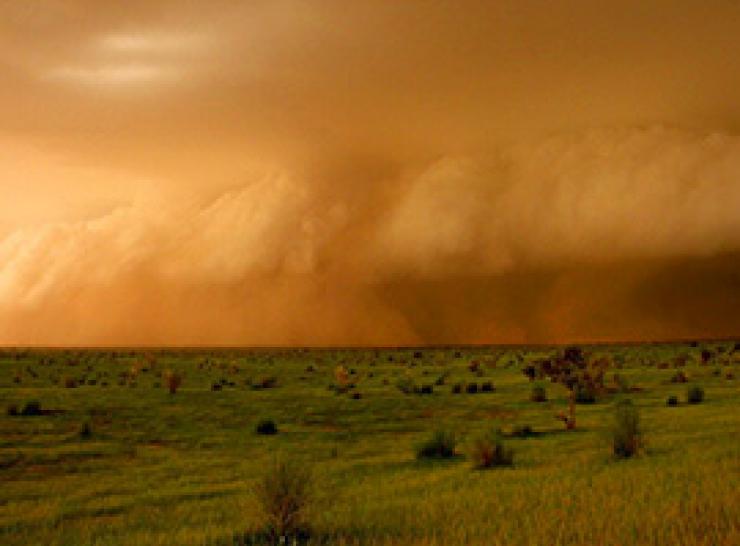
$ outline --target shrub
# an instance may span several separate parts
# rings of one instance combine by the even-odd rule
[[[256,383],[252,385],[252,389],[264,389],[275,388],[278,382],[276,377],[272,376],[266,376],[258,379]]]
[[[489,393],[494,391],[494,387],[492,382],[488,381],[482,383],[480,388],[481,392],[485,392]]]
[[[170,370],[165,372],[163,377],[164,379],[170,394],[175,394],[181,385],[182,383],[182,376]]]
[[[416,455],[418,459],[435,458],[450,458],[455,456],[455,450],[457,442],[455,435],[453,433],[440,430],[434,432],[429,438],[417,446]]]
[[[67,388],[76,388],[78,385],[76,378],[70,377],[68,376],[64,378],[64,387]]]
[[[493,431],[480,436],[474,441],[471,453],[471,457],[475,468],[483,469],[500,466],[510,466],[513,462],[513,451],[505,446],[500,431]]]
[[[477,383],[468,383],[465,388],[467,394],[474,394],[478,392],[478,387]]]
[[[704,399],[704,391],[701,387],[695,386],[688,389],[687,394],[687,402],[691,404],[696,404],[701,403]]]
[[[414,392],[415,386],[413,380],[409,377],[402,377],[397,381],[396,386],[402,393],[406,394],[410,394]]]
[[[90,423],[89,422],[85,422],[81,425],[79,433],[80,438],[85,439],[89,439],[92,435],[92,427]]]
[[[673,383],[686,383],[688,380],[688,376],[682,371],[678,371],[672,376],[671,381]]]
[[[261,515],[264,521],[264,529],[271,543],[292,543],[300,538],[308,537],[308,510],[311,499],[312,477],[306,466],[291,461],[278,459],[274,461],[265,474],[255,487],[255,495],[259,504]]]
[[[277,426],[273,420],[269,419],[264,419],[259,422],[256,427],[256,433],[262,435],[272,435],[277,434],[278,430]]]
[[[423,385],[419,388],[418,393],[424,395],[433,393],[433,386],[431,385]]]
[[[620,392],[624,393],[629,392],[630,386],[628,382],[625,377],[620,374],[616,373],[613,375],[613,379],[616,389]]]
[[[592,404],[596,402],[596,395],[593,389],[592,389],[587,386],[577,386],[575,393],[575,402],[579,404]]]
[[[628,458],[637,454],[641,446],[642,442],[641,433],[639,423],[639,414],[637,408],[632,404],[631,400],[623,400],[617,404],[616,408],[614,425],[612,429],[613,451],[614,455],[620,458]]]
[[[9,404],[6,409],[7,415],[10,416],[16,416],[19,414],[18,407],[16,404]]]
[[[545,387],[541,385],[537,385],[532,388],[530,397],[533,402],[547,402],[547,396]]]
[[[449,372],[444,372],[436,379],[434,384],[437,386],[441,386],[444,385],[449,375]]]
[[[535,432],[530,425],[516,425],[511,431],[510,436],[518,438],[526,438],[530,437],[535,436]]]
[[[36,401],[29,401],[23,407],[20,414],[23,416],[37,416],[42,414],[40,402]]]
[[[458,394],[462,393],[463,389],[463,384],[459,383],[457,383],[453,385],[451,391],[454,394]]]
[[[670,407],[673,407],[678,405],[678,397],[674,395],[672,395],[668,397],[666,401],[666,405]]]

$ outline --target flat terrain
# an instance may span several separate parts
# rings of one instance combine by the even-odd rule
[[[548,402],[530,401],[533,384],[521,371],[529,362],[555,353],[555,348],[494,348],[298,351],[1,351],[0,358],[0,539],[1,545],[172,545],[231,544],[233,535],[259,529],[260,521],[252,487],[276,454],[304,462],[314,475],[315,497],[310,518],[316,535],[332,543],[428,545],[740,545],[740,350],[734,342],[716,343],[583,347],[589,358],[607,357],[612,365],[606,376],[608,389],[594,404],[577,405],[577,430],[567,432],[554,415],[567,408],[566,388],[545,381]],[[478,432],[501,427],[505,432],[527,424],[537,433],[533,437],[505,439],[516,454],[513,467],[475,471],[470,460],[470,441]],[[619,461],[613,457],[608,433],[617,400],[631,398],[640,411],[647,449],[638,457]],[[438,428],[456,432],[460,457],[441,461],[417,461],[414,447]],[[335,369],[343,365],[356,388],[336,393]],[[274,419],[280,432],[272,437],[255,434],[255,425],[264,418]],[[39,401],[42,415],[10,416],[5,408],[22,410],[29,401]],[[168,369],[184,378],[178,393],[170,395],[163,379]],[[686,404],[687,388],[702,386],[706,398],[699,404]],[[493,382],[494,392],[467,394],[467,384]],[[671,394],[680,399],[677,408],[665,405]],[[687,383],[671,382],[679,371],[686,375]],[[431,394],[413,393],[423,386],[434,388]],[[454,384],[463,384],[462,393],[453,393]],[[87,422],[91,434],[80,434]]]

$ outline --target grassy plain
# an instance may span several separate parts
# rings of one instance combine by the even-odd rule
[[[478,545],[740,545],[740,350],[734,342],[584,347],[591,358],[606,356],[614,363],[606,384],[613,385],[612,373],[622,376],[621,388],[577,409],[578,428],[569,432],[552,416],[566,407],[566,390],[547,382],[547,403],[530,401],[533,384],[520,371],[527,362],[552,354],[555,349],[542,347],[349,350],[2,351],[0,357],[0,545],[232,545],[234,533],[248,533],[261,527],[252,487],[276,454],[303,462],[313,472],[315,497],[310,515],[315,538],[331,544]],[[647,445],[642,456],[624,461],[613,458],[608,432],[617,400],[629,396],[639,408]],[[468,450],[475,435],[500,426],[506,431],[517,425],[530,425],[537,435],[505,440],[516,456],[512,467],[475,471]],[[445,461],[417,461],[413,448],[438,428],[456,432],[461,456]],[[356,388],[342,394],[332,391],[336,367],[343,364]],[[454,383],[494,383],[493,393],[452,393]],[[39,400],[42,416],[9,416],[5,409]],[[256,435],[254,426],[265,417],[275,420],[280,432],[271,436]],[[161,376],[167,369],[183,377],[178,393],[169,394]],[[699,385],[707,394],[701,404],[686,404],[687,387]],[[397,384],[433,387],[433,394],[403,394]],[[686,373],[688,383],[670,382],[678,370]],[[273,376],[278,382],[273,388],[254,388]],[[670,394],[680,398],[677,408],[665,405]],[[79,433],[84,423],[91,425],[89,438]],[[702,349],[712,354],[702,363]]]

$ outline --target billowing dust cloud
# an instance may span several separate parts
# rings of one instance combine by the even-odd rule
[[[598,131],[550,138],[538,143],[494,150],[484,157],[445,157],[410,175],[382,181],[353,196],[296,177],[287,172],[267,172],[208,203],[146,201],[120,208],[100,218],[14,231],[0,245],[0,301],[2,328],[10,340],[62,343],[70,337],[92,343],[130,342],[137,343],[384,343],[463,342],[633,338],[730,333],[739,323],[724,312],[738,307],[738,252],[740,248],[740,138],[719,134],[706,135],[654,128],[641,130]],[[674,265],[667,283],[678,283],[667,306],[659,299],[667,260]],[[727,286],[696,287],[694,275],[727,276]],[[670,306],[695,310],[698,316],[674,316]],[[690,285],[682,294],[680,282]]]
[[[740,59],[740,6],[726,1],[644,4],[573,2],[554,10],[539,2],[437,2],[414,8],[412,3],[275,2],[217,2],[207,11],[173,2],[131,2],[124,11],[94,3],[35,2],[3,5],[0,61],[8,76],[0,86],[0,191],[0,344],[372,345],[640,340],[735,336],[740,332]]]

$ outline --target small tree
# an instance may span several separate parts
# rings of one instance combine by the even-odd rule
[[[604,389],[604,375],[609,366],[608,358],[590,361],[585,357],[580,347],[572,346],[564,349],[562,353],[548,359],[539,360],[524,368],[523,373],[532,381],[539,378],[548,378],[553,382],[563,385],[568,391],[569,409],[567,415],[561,414],[557,417],[565,423],[566,429],[570,430],[576,427],[575,407],[576,403],[576,396],[579,390],[587,390],[593,392],[598,392]]]

